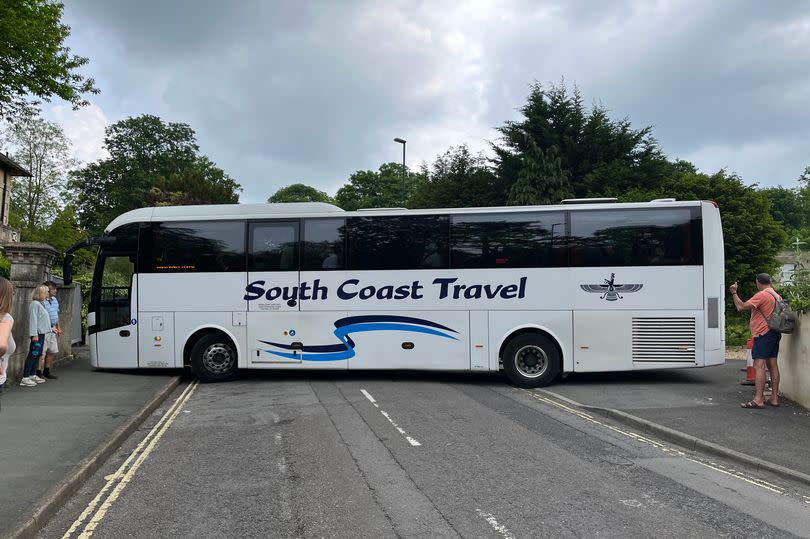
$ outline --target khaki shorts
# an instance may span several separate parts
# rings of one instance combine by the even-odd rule
[[[53,353],[54,354],[58,353],[58,348],[57,337],[54,332],[50,332],[45,335],[44,350],[45,354]]]

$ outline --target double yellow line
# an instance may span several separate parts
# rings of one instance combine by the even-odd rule
[[[105,516],[112,505],[129,483],[141,465],[148,457],[159,441],[174,421],[195,390],[199,382],[195,380],[185,388],[181,394],[158,422],[132,452],[116,472],[106,477],[107,482],[104,486],[63,536],[62,539],[70,539],[82,526],[89,519],[83,530],[77,537],[82,538],[89,538]]]

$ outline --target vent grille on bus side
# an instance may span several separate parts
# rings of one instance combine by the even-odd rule
[[[632,336],[633,344],[632,357],[634,362],[681,363],[694,363],[696,359],[696,322],[694,317],[676,317],[671,318],[632,318]]]

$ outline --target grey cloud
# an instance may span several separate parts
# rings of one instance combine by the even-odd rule
[[[65,6],[75,51],[91,58],[89,70],[103,87],[98,102],[112,121],[145,111],[190,124],[197,131],[203,150],[246,187],[244,200],[262,200],[283,184],[301,181],[324,187],[342,182],[357,168],[376,168],[382,160],[398,160],[398,149],[389,139],[403,135],[428,160],[447,147],[420,148],[419,140],[442,140],[447,145],[478,141],[463,138],[466,125],[477,136],[515,116],[532,80],[577,83],[588,101],[599,98],[619,117],[629,116],[636,126],[655,124],[655,133],[668,155],[705,157],[714,146],[777,144],[808,137],[808,112],[798,104],[810,101],[810,48],[791,45],[777,29],[810,15],[810,8],[802,2],[740,3],[728,1],[707,3],[591,2],[514,2],[477,14],[472,3],[464,10],[454,3],[241,2],[75,1]],[[803,166],[798,150],[781,152],[780,175]],[[743,176],[763,171],[747,161]]]

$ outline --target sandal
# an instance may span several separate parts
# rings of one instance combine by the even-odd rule
[[[761,405],[756,403],[756,402],[752,400],[739,405],[743,408],[748,409],[761,409],[765,408],[765,404]]]
[[[779,407],[780,405],[780,403],[774,403],[776,404],[769,402],[771,401],[765,401],[765,405],[773,407]]]

